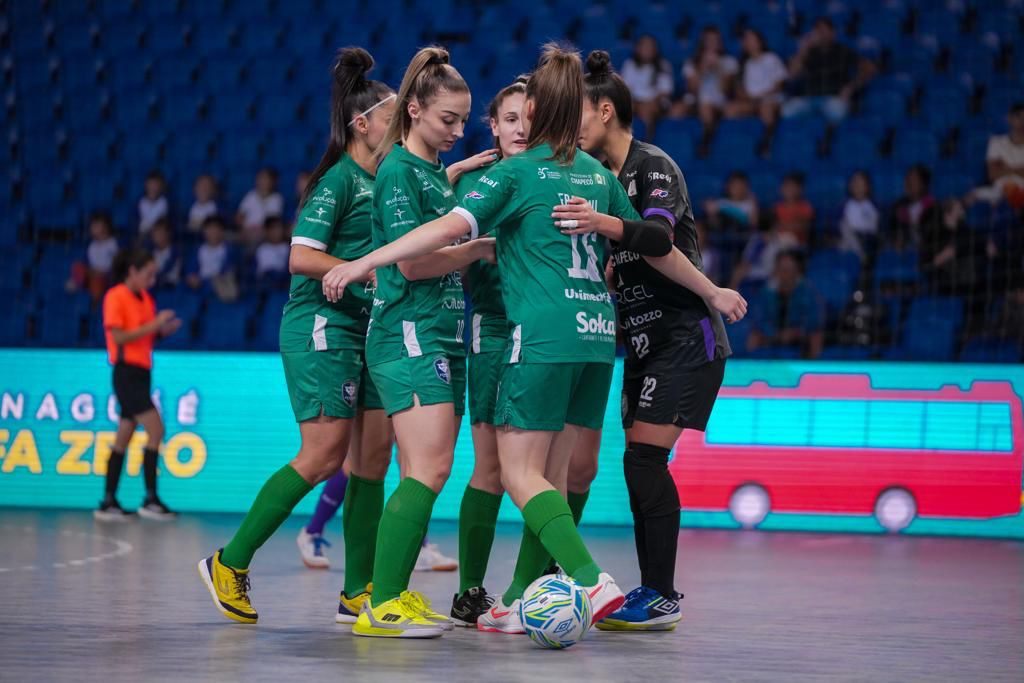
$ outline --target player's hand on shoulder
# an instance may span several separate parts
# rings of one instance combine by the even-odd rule
[[[733,323],[743,319],[747,312],[747,302],[737,291],[726,288],[717,288],[714,294],[709,298],[708,303],[725,318],[727,322]]]

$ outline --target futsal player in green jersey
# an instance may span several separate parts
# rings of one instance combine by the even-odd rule
[[[391,416],[398,444],[402,480],[386,505],[379,526],[373,570],[372,593],[352,629],[355,635],[385,637],[436,637],[453,626],[449,618],[432,610],[423,596],[407,588],[436,498],[450,472],[456,436],[465,401],[464,301],[460,269],[495,253],[493,242],[475,241],[453,246],[454,239],[438,245],[427,254],[376,269],[377,285],[366,341],[366,360],[386,411]],[[439,153],[449,150],[462,135],[471,104],[469,89],[460,75],[449,63],[446,50],[428,47],[417,53],[407,69],[397,97],[395,116],[378,149],[388,153],[378,168],[372,208],[374,245],[385,246],[422,224],[450,212],[457,202]]]
[[[493,602],[483,585],[494,537],[497,518],[503,493],[498,456],[494,412],[508,331],[505,307],[502,299],[499,266],[482,260],[469,265],[466,275],[466,286],[472,309],[469,334],[470,342],[468,361],[468,399],[475,458],[473,473],[462,498],[459,517],[459,560],[460,586],[453,599],[450,616],[456,625],[475,627],[478,618],[490,608]],[[499,91],[489,106],[487,120],[502,158],[509,158],[526,149],[526,135],[522,123],[521,112],[525,98],[526,77],[520,77],[517,81]],[[470,192],[488,169],[484,168],[463,175],[455,186],[456,195],[460,197]]]
[[[371,269],[430,252],[468,233],[475,239],[482,230],[497,232],[503,298],[507,311],[509,332],[495,413],[502,482],[524,517],[529,534],[524,534],[524,546],[535,546],[526,554],[537,565],[530,573],[539,577],[551,557],[589,592],[596,622],[622,605],[624,597],[612,578],[595,563],[578,533],[564,495],[570,456],[581,428],[597,429],[603,422],[615,353],[614,307],[601,269],[603,246],[593,235],[582,238],[565,235],[552,225],[552,210],[572,197],[581,197],[599,211],[633,222],[642,222],[615,177],[593,158],[577,150],[584,93],[579,54],[547,45],[539,66],[527,83],[524,124],[528,149],[491,167],[451,212],[354,262],[338,266],[324,278],[323,287],[328,300],[338,300],[347,284],[363,278]],[[515,604],[502,606],[502,612],[514,612]]]
[[[281,322],[280,345],[288,390],[301,438],[300,450],[293,460],[269,477],[237,531],[227,546],[199,562],[199,571],[217,607],[226,617],[242,623],[255,623],[258,616],[249,599],[249,565],[253,556],[312,488],[342,468],[362,393],[364,404],[378,419],[364,422],[363,429],[387,430],[386,421],[365,378],[364,343],[372,302],[372,288],[366,280],[350,290],[347,301],[327,302],[318,280],[334,266],[358,258],[371,250],[370,215],[378,147],[394,114],[395,93],[383,83],[365,78],[374,61],[361,47],[341,50],[334,66],[330,141],[324,156],[308,182],[293,235],[290,262],[293,279]],[[360,468],[353,468],[356,491],[350,490],[345,522],[379,518],[383,500],[383,481],[359,481]],[[362,533],[355,526],[345,537],[352,551],[346,569],[361,582],[361,591],[369,580],[375,534]]]

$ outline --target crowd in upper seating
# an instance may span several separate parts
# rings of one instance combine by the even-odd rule
[[[264,11],[272,3],[95,3],[14,3],[0,13],[0,63],[6,89],[8,144],[0,146],[7,177],[0,185],[0,244],[16,247],[11,267],[0,275],[0,300],[13,307],[0,344],[79,345],[98,340],[90,307],[107,285],[116,249],[138,243],[154,251],[159,267],[157,296],[183,311],[189,327],[175,342],[183,348],[273,348],[278,310],[287,296],[289,231],[299,192],[281,192],[275,168],[299,186],[321,150],[327,92],[322,68],[339,42],[365,42],[378,60],[378,77],[396,82],[408,48],[399,35],[445,43],[474,92],[474,106],[531,63],[535,44],[557,34],[583,48],[608,48],[635,96],[635,134],[664,148],[683,170],[694,206],[707,272],[719,283],[740,288],[751,301],[751,316],[730,331],[738,355],[798,357],[1024,360],[1024,228],[1024,47],[1019,46],[1024,14],[1017,0],[928,4],[894,0],[876,3],[749,0],[705,3],[698,12],[669,2],[635,6],[599,1],[579,12],[561,0],[544,0],[527,9],[506,0],[483,4],[472,16],[455,11],[459,0],[437,0],[429,12],[406,0],[385,0],[391,10],[342,17],[322,0],[295,0],[287,22]],[[490,131],[473,117],[455,154],[469,155],[490,143]],[[62,295],[81,318],[65,321],[45,314]]]

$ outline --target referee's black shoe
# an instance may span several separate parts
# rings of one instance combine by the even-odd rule
[[[156,495],[147,496],[137,513],[147,519],[158,521],[173,521],[178,517],[177,513],[168,508]]]
[[[134,512],[124,510],[114,496],[108,496],[100,503],[99,507],[95,510],[93,515],[95,520],[106,522],[123,522],[132,520],[137,518]]]

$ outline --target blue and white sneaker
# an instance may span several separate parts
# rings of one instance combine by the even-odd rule
[[[673,630],[681,619],[680,600],[684,597],[677,592],[674,599],[668,599],[653,589],[642,586],[630,592],[626,597],[626,601],[621,608],[596,624],[598,629],[608,631],[666,631]]]
[[[320,534],[309,534],[303,526],[297,538],[297,545],[299,549],[301,558],[306,567],[312,569],[329,569],[330,565],[329,559],[323,552],[323,547],[330,547],[330,543]]]

